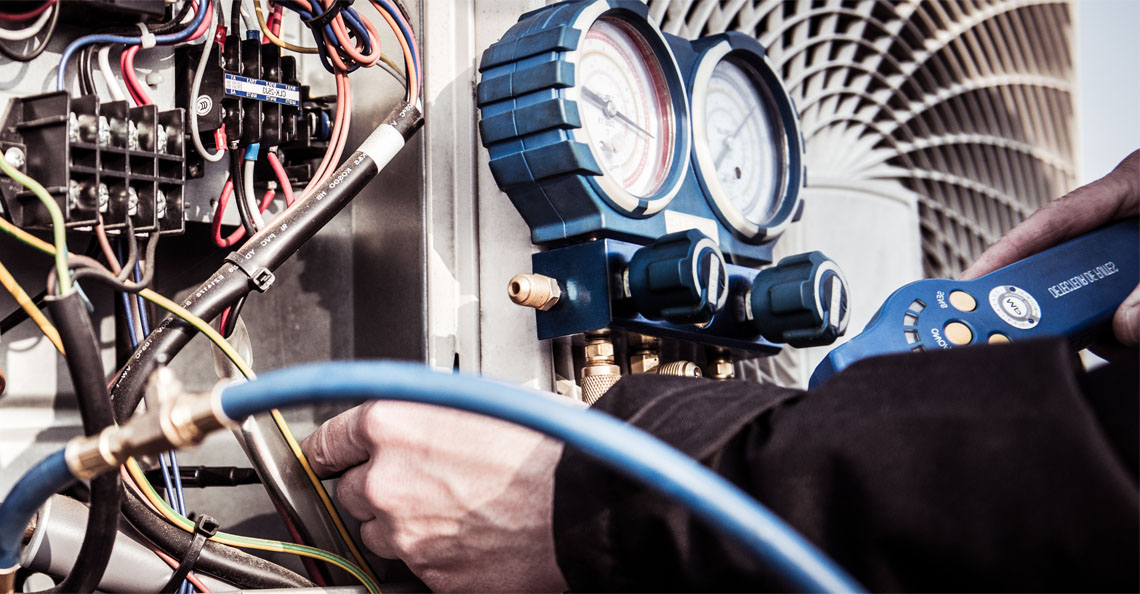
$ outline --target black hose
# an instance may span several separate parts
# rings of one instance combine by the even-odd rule
[[[78,293],[74,291],[61,298],[48,298],[48,309],[58,330],[67,355],[66,359],[77,398],[85,434],[92,435],[113,424],[114,418],[94,329]],[[53,592],[93,592],[102,579],[117,535],[122,486],[118,473],[104,473],[91,481],[91,503],[84,537],[74,565],[63,581],[53,588]]]
[[[256,288],[250,278],[275,270],[347,205],[379,171],[377,164],[366,154],[356,151],[314,193],[301,199],[263,231],[252,237],[228,257],[226,263],[184,301],[183,306],[199,318],[212,321],[226,307]],[[147,376],[159,359],[168,361],[180,351],[194,335],[193,326],[168,315],[140,345],[122,371],[111,393],[116,417],[121,422],[130,417],[141,400]],[[423,125],[422,114],[413,106],[403,104],[385,119],[385,125],[391,125],[407,140]]]
[[[207,574],[244,589],[313,588],[313,583],[289,569],[229,546],[207,540],[193,569],[197,572]],[[122,513],[136,530],[158,547],[177,559],[181,559],[192,543],[193,535],[172,525],[144,504],[133,491],[128,490],[122,502]]]

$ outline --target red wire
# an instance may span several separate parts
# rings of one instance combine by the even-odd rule
[[[219,198],[212,223],[213,238],[216,245],[223,248],[231,247],[242,240],[246,234],[245,228],[241,225],[227,237],[223,238],[221,232],[221,225],[226,206],[231,196],[233,189],[233,180],[228,178]],[[267,190],[258,206],[259,212],[265,212],[275,197],[275,190]]]
[[[121,54],[120,61],[121,71],[133,98],[138,105],[150,105],[152,102],[144,87],[138,79],[134,66],[134,60],[136,55],[141,49],[141,45],[134,45],[129,47]]]
[[[55,3],[58,0],[49,0],[42,5],[34,10],[23,13],[18,13],[12,14],[0,12],[0,21],[7,21],[9,22],[29,20],[39,16]]]
[[[267,154],[268,161],[276,176],[279,184],[281,186],[285,199],[286,207],[292,206],[294,202],[294,194],[293,189],[286,173],[280,161],[273,151],[268,151]]]

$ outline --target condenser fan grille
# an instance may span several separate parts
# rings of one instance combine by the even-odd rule
[[[954,277],[989,245],[1039,206],[1071,188],[1075,181],[1071,43],[1072,23],[1069,3],[1019,0],[905,2],[805,0],[649,0],[650,14],[666,31],[691,38],[734,29],[757,37],[766,47],[801,112],[810,186],[813,179],[827,179],[830,185],[871,181],[892,183],[917,195],[926,275]]]

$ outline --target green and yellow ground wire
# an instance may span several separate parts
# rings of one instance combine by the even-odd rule
[[[356,565],[340,556],[312,547],[258,538],[235,535],[219,531],[210,540],[230,546],[291,554],[320,560],[341,568],[353,575],[373,594],[382,594],[379,586]],[[161,498],[150,483],[136,460],[132,457],[126,464],[129,473],[142,490],[145,497],[168,521],[178,527],[191,533],[195,531],[195,523],[180,515]]]

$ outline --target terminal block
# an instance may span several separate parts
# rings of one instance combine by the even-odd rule
[[[100,103],[95,95],[74,98],[64,91],[11,99],[0,135],[0,148],[11,162],[43,185],[56,200],[70,229],[95,226],[100,216],[108,230],[124,229],[129,219],[136,232],[180,233],[184,231],[183,187],[186,177],[183,109],[160,111],[154,106],[130,107],[126,101]],[[0,186],[5,212],[12,222],[27,229],[48,229],[52,224],[47,210],[31,192],[8,177],[0,177]]]
[[[195,109],[198,116],[198,128],[205,146],[213,146],[218,129],[223,130],[229,149],[260,143],[263,151],[276,147],[290,179],[295,182],[307,182],[324,153],[330,136],[335,97],[311,97],[307,86],[299,85],[295,58],[281,55],[279,46],[261,43],[256,36],[244,39],[229,34],[211,53],[196,97],[192,97],[193,78],[201,56],[197,48],[185,47],[176,51],[178,105],[188,110]],[[199,177],[202,173],[202,160],[194,153],[189,160],[189,177]],[[258,180],[273,180],[276,176],[260,159],[256,174]]]

